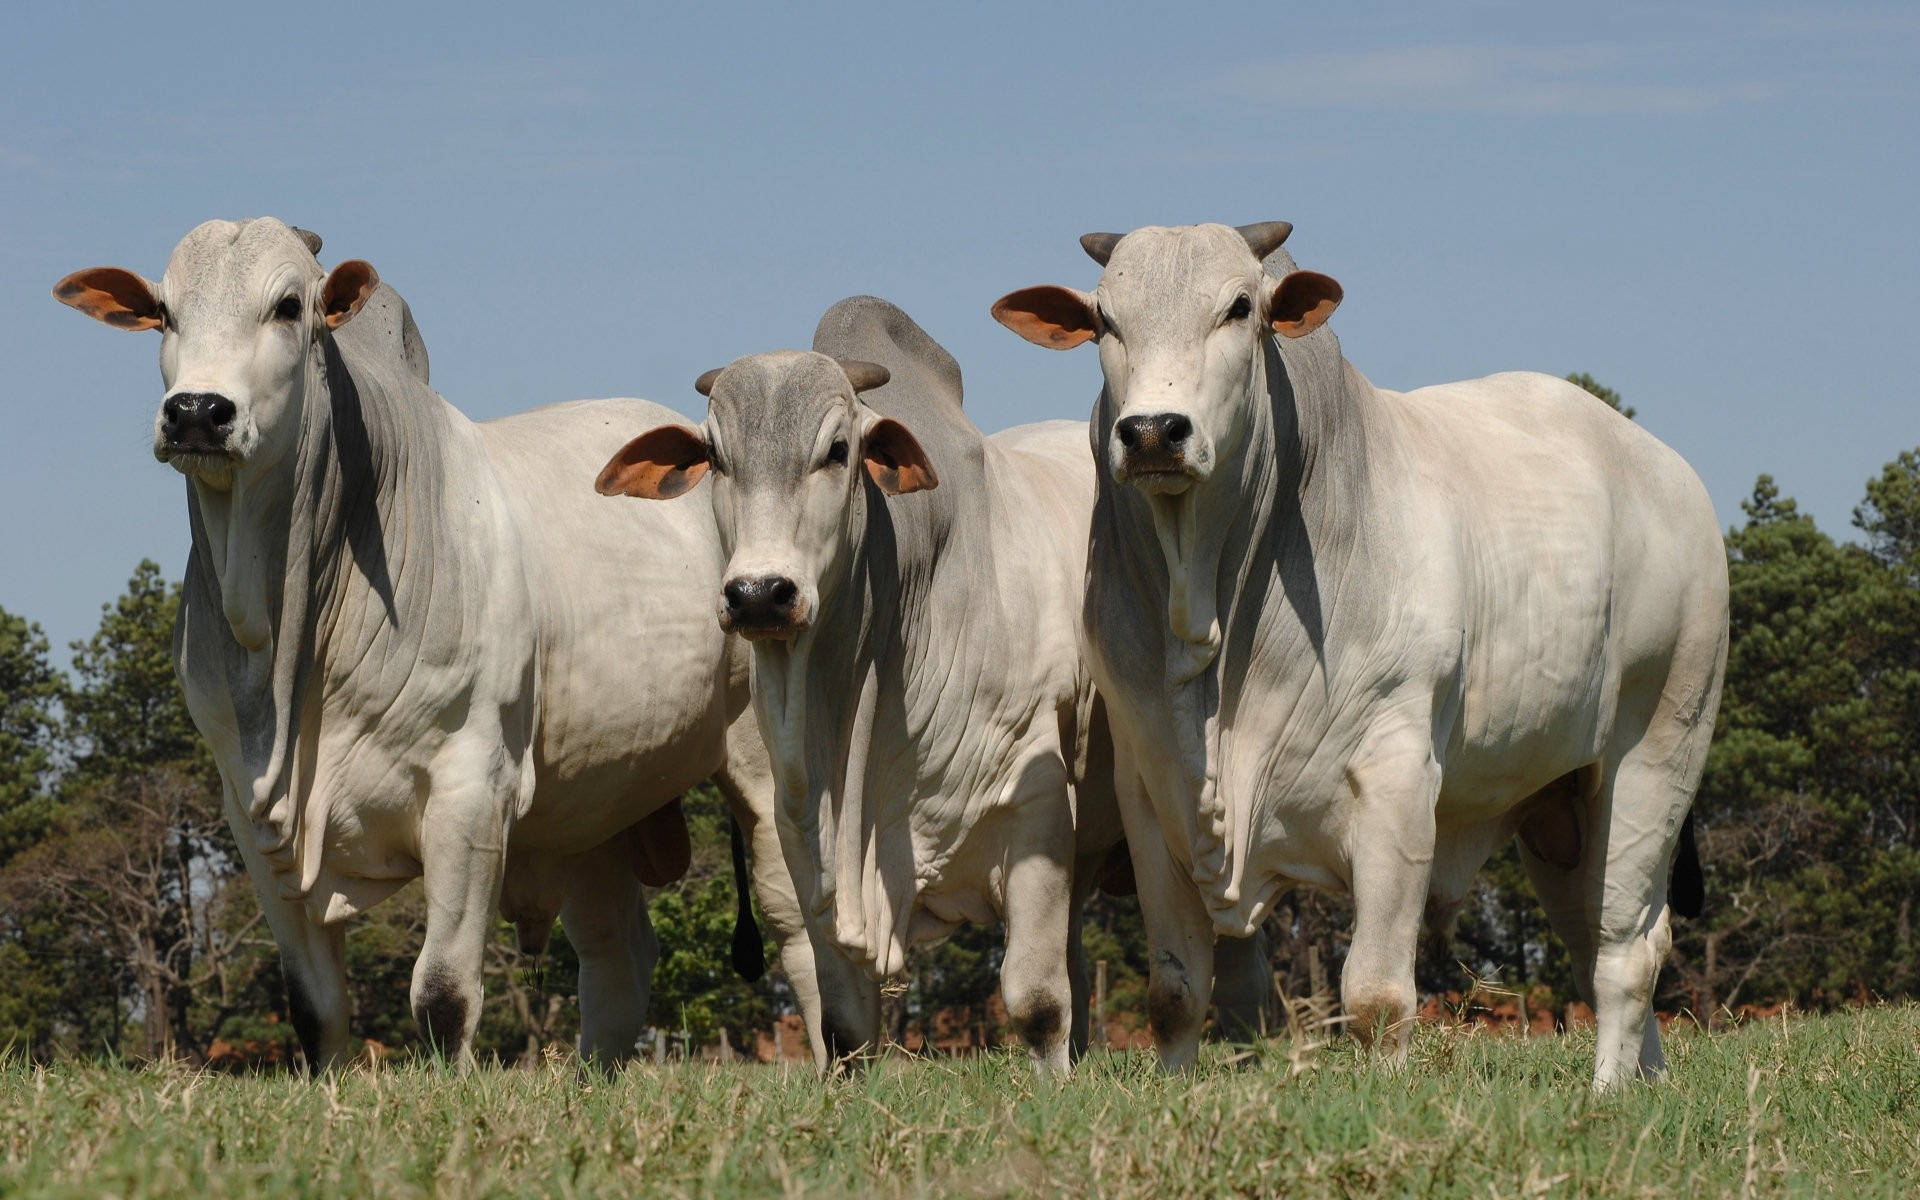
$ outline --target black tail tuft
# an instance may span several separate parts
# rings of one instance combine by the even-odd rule
[[[765,974],[766,964],[763,940],[753,914],[748,866],[743,832],[736,818],[730,812],[729,817],[732,856],[738,901],[731,953],[731,962],[736,972],[747,982],[756,982]]]
[[[1704,879],[1695,836],[1694,818],[1691,810],[1683,822],[1678,847],[1672,870],[1669,892],[1669,905],[1676,914],[1689,918],[1699,918],[1704,910]]]

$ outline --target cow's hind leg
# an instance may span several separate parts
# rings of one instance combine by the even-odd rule
[[[1064,1074],[1070,1069],[1070,1035],[1075,993],[1070,966],[1074,889],[1072,871],[1074,832],[1066,769],[1057,753],[1033,758],[1024,770],[1012,808],[1016,818],[1007,847],[1008,862],[1005,889],[1006,949],[1002,967],[1002,993],[1012,1022],[1043,1071]]]
[[[1068,937],[1068,968],[1072,1007],[1069,1031],[1069,1053],[1075,1061],[1084,1056],[1092,1045],[1104,1045],[1105,1030],[1092,1031],[1090,1014],[1091,986],[1089,964],[1084,941],[1085,910],[1106,859],[1104,852],[1075,860]]]
[[[1522,857],[1555,929],[1569,945],[1581,989],[1595,1010],[1597,1039],[1594,1087],[1602,1091],[1636,1078],[1662,1075],[1666,1066],[1652,1003],[1659,973],[1672,944],[1667,892],[1673,860],[1712,732],[1712,705],[1669,704],[1664,696],[1649,704],[1656,710],[1653,720],[1633,721],[1630,708],[1620,718],[1625,736],[1638,734],[1612,764],[1602,764],[1597,786],[1581,808],[1583,832],[1572,867],[1556,861],[1553,846],[1522,835]]]
[[[1217,1036],[1230,1042],[1249,1043],[1266,1034],[1271,1001],[1274,994],[1269,941],[1264,925],[1247,938],[1223,937],[1215,940],[1214,998]]]
[[[651,975],[659,951],[626,831],[571,861],[561,916],[569,941],[579,958],[580,1053],[590,1064],[613,1066],[634,1056],[648,1019]]]
[[[1404,1062],[1410,1045],[1416,1000],[1415,963],[1429,889],[1436,834],[1434,811],[1440,785],[1440,769],[1432,757],[1427,731],[1408,731],[1376,739],[1348,770],[1356,807],[1349,838],[1355,918],[1351,945],[1341,976],[1342,1003],[1349,1029],[1365,1044],[1384,1050],[1394,1062]]]

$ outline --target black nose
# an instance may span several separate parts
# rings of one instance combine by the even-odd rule
[[[1116,433],[1124,449],[1148,452],[1159,450],[1176,451],[1192,435],[1193,427],[1190,418],[1178,413],[1164,413],[1151,416],[1136,416],[1124,418],[1116,422]]]
[[[784,576],[752,576],[732,579],[723,586],[723,593],[729,618],[737,628],[777,628],[790,624],[798,592],[797,585]]]
[[[170,437],[191,432],[214,433],[223,429],[231,423],[236,413],[235,405],[226,397],[211,393],[178,393],[167,397],[163,403],[163,424]]]

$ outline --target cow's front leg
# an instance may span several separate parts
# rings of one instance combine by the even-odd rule
[[[1128,760],[1116,755],[1116,788],[1149,950],[1148,1018],[1164,1069],[1173,1073],[1190,1069],[1196,1058],[1213,985],[1214,928],[1203,898],[1189,872],[1172,858],[1143,783]]]
[[[1396,1063],[1404,1063],[1409,1048],[1416,1001],[1414,969],[1435,844],[1435,811],[1441,772],[1432,756],[1430,740],[1416,732],[1373,741],[1348,769],[1352,815],[1347,835],[1355,913],[1352,943],[1341,976],[1342,1001],[1349,1028],[1363,1043],[1385,1051]]]
[[[229,788],[226,798],[226,815],[262,912],[278,946],[287,996],[288,1014],[310,1071],[316,1075],[346,1066],[352,1053],[349,1025],[351,1005],[345,968],[344,921],[326,925],[314,919],[308,906],[300,899],[283,896],[283,888],[292,881],[277,875],[256,847],[257,832]]]
[[[1034,759],[1024,770],[1010,832],[1005,894],[1006,944],[1001,981],[1003,998],[1012,1021],[1042,1071],[1064,1075],[1070,1070],[1070,1038],[1075,998],[1069,966],[1069,939],[1077,924],[1072,920],[1074,827],[1065,766],[1055,753]]]
[[[727,762],[714,778],[747,840],[753,887],[762,915],[775,936],[781,965],[804,1022],[816,1067],[822,1073],[857,1070],[880,1045],[881,1007],[879,984],[863,966],[852,961],[832,937],[832,917],[810,918],[820,894],[818,875],[801,834],[777,816],[778,804],[772,772],[752,707],[735,717],[727,734]],[[808,875],[797,878],[790,864],[798,863]]]
[[[314,920],[305,904],[281,898],[278,879],[266,878],[256,888],[262,909],[280,949],[290,1021],[298,1038],[310,1072],[316,1075],[336,1070],[350,1063],[354,1049],[349,1030],[351,1007],[345,968],[345,922],[326,925]]]
[[[506,763],[498,741],[464,758],[450,747],[435,764],[434,789],[427,802],[419,831],[424,891],[427,904],[427,934],[412,975],[410,998],[413,1012],[436,1052],[464,1066],[472,1063],[472,1037],[481,1015],[483,959],[488,938],[492,936],[502,885],[513,792],[504,780],[518,781],[518,768]]]

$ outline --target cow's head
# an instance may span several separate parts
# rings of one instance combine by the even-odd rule
[[[754,640],[795,638],[810,626],[844,571],[839,569],[865,520],[867,480],[888,496],[934,488],[938,479],[918,442],[900,422],[881,416],[860,401],[857,394],[888,382],[887,369],[871,363],[834,359],[816,352],[783,351],[751,356],[702,375],[695,386],[711,402],[704,429],[665,425],[634,438],[613,457],[596,481],[599,493],[657,499],[677,497],[711,474],[712,501],[728,562],[718,602],[720,626]]]
[[[164,394],[155,422],[154,456],[217,491],[271,469],[298,441],[307,380],[319,361],[319,340],[357,313],[379,283],[372,266],[352,259],[324,273],[315,258],[321,239],[268,217],[242,222],[210,221],[191,231],[177,246],[159,285],[121,268],[91,268],[67,276],[54,289],[55,298],[103,322],[127,330],[160,330]]]
[[[1053,285],[1025,288],[1001,298],[992,308],[993,317],[1034,344],[1060,350],[1097,340],[1114,424],[1104,432],[1107,464],[1114,478],[1153,494],[1178,494],[1210,476],[1217,464],[1237,452],[1245,436],[1252,370],[1268,331],[1297,339],[1324,324],[1343,297],[1339,284],[1326,275],[1296,270],[1277,282],[1267,277],[1261,263],[1292,231],[1285,221],[1233,228],[1220,225],[1144,228],[1127,235],[1087,234],[1081,244],[1105,269],[1092,294]]]

